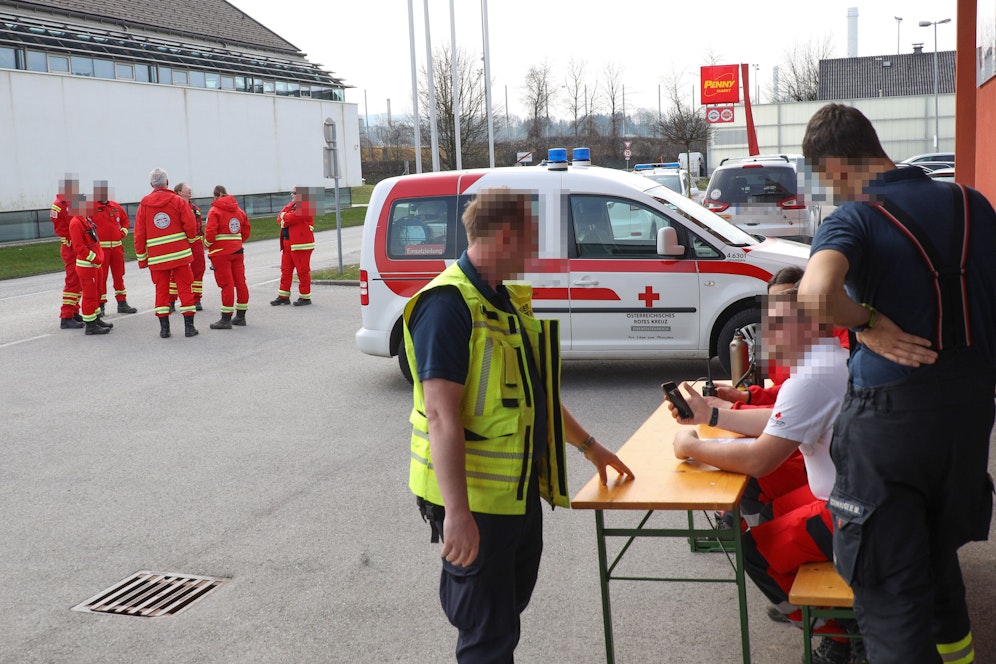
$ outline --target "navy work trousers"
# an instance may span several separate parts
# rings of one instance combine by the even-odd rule
[[[444,560],[439,589],[441,605],[448,619],[459,631],[455,657],[460,664],[511,664],[514,660],[514,651],[520,636],[520,615],[529,602],[536,583],[543,546],[542,533],[542,511],[536,487],[531,486],[525,515],[497,515],[473,513],[480,535],[480,544],[478,558],[467,567],[453,565]],[[442,524],[437,525],[442,533]]]
[[[828,506],[834,517],[834,552],[837,571],[853,587],[855,610],[870,660],[878,664],[897,664],[942,662],[936,646],[964,643],[971,648],[969,620],[957,550],[964,542],[987,538],[992,509],[992,483],[987,474],[989,440],[994,418],[994,379],[992,370],[971,350],[942,352],[936,365],[922,367],[902,381],[872,388],[850,388],[834,430],[831,453],[838,475]]]

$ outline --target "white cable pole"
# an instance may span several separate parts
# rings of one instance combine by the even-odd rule
[[[454,0],[450,0],[451,56],[451,80],[454,127],[455,164],[457,171],[462,168],[461,129],[460,124],[460,80],[458,67],[455,22],[455,13]]]
[[[438,138],[437,123],[437,113],[435,97],[434,69],[431,47],[430,24],[428,6],[428,0],[424,0],[424,13],[427,59],[427,63],[430,129],[433,172],[440,171]]]
[[[482,32],[484,68],[484,79],[486,103],[486,113],[488,128],[489,154],[489,162],[491,168],[495,168],[494,129],[491,88],[490,62],[489,43],[488,12],[487,0],[481,0],[482,24]]]
[[[420,123],[420,117],[418,107],[418,99],[416,57],[414,27],[413,0],[408,0],[409,26],[411,68],[414,138],[415,160],[416,173],[422,173],[421,152]]]

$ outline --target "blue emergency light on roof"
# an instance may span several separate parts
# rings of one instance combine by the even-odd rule
[[[637,164],[633,167],[635,171],[645,170],[649,170],[654,168],[656,166],[653,164]]]
[[[579,161],[590,161],[590,149],[586,147],[579,147],[573,149],[572,154],[572,161],[576,162]]]
[[[552,148],[548,150],[547,166],[548,170],[566,170],[568,166],[567,157],[567,150],[564,148]]]
[[[681,168],[681,166],[680,162],[668,162],[660,165],[660,167],[665,168],[670,168],[677,169]]]

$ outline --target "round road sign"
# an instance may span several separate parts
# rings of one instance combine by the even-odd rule
[[[625,159],[628,159],[632,157],[632,150],[628,149],[623,150],[623,155]]]

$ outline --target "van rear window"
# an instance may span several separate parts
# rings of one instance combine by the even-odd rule
[[[388,228],[388,254],[390,258],[404,260],[419,259],[457,258],[467,244],[465,230],[459,220],[456,197],[424,197],[426,198],[400,199],[393,203]]]
[[[758,203],[774,203],[796,195],[797,185],[796,171],[790,167],[753,166],[745,168],[737,168],[717,171],[710,183],[707,196],[711,199],[731,204]]]

